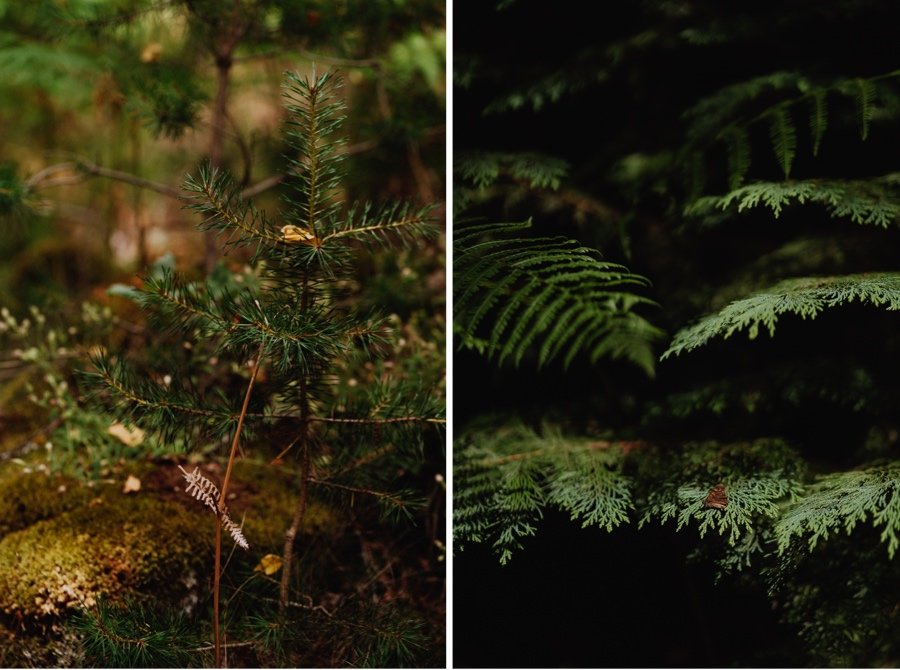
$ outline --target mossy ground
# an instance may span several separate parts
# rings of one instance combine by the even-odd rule
[[[152,596],[176,600],[188,589],[184,581],[207,563],[211,548],[211,520],[186,511],[176,504],[158,500],[146,494],[126,495],[106,490],[83,506],[8,534],[0,542],[0,610],[17,618],[59,616],[79,607],[92,607],[99,597],[117,601],[127,597]]]
[[[91,483],[58,474],[49,474],[9,462],[0,468],[0,627],[0,659],[13,659],[13,664],[40,665],[57,661],[56,647],[72,615],[101,601],[109,603],[146,602],[183,611],[205,604],[213,555],[214,517],[203,504],[186,495],[178,463],[141,461],[117,466],[109,483]],[[266,553],[281,554],[283,538],[296,506],[297,486],[294,474],[261,462],[238,461],[233,475],[229,505],[233,517],[242,522],[251,550],[234,552],[228,569],[235,574],[249,574]],[[337,536],[346,523],[341,514],[314,500],[308,508],[302,535]],[[139,492],[123,493],[123,483],[130,473],[142,481]],[[221,469],[214,465],[202,469],[215,481],[221,481]]]
[[[14,531],[20,530],[42,520],[51,518],[85,503],[92,492],[81,484],[76,480],[62,475],[52,475],[42,472],[25,472],[9,464],[0,478],[0,538]]]

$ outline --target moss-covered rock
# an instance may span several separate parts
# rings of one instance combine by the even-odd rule
[[[10,615],[30,617],[57,616],[82,605],[90,606],[100,597],[116,603],[128,598],[150,597],[175,601],[184,596],[190,581],[196,582],[196,572],[209,569],[213,539],[213,521],[211,515],[190,512],[178,505],[141,494],[126,496],[108,491],[87,505],[6,535],[0,542],[0,609]]]
[[[253,550],[282,552],[285,533],[291,522],[298,501],[299,487],[295,477],[279,468],[263,463],[246,460],[236,462],[234,468],[234,480],[238,487],[245,486],[251,495],[240,495],[228,505],[235,520],[243,519],[243,530]],[[346,525],[346,520],[340,512],[312,498],[308,503],[303,524],[300,529],[301,535],[332,536],[338,534]]]
[[[0,538],[11,532],[25,528],[38,521],[51,518],[85,503],[92,494],[90,490],[72,478],[58,475],[52,476],[39,472],[24,473],[19,468],[8,465],[0,479]]]

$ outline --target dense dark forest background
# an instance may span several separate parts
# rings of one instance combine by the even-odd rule
[[[652,282],[637,292],[659,304],[637,308],[664,335],[647,337],[656,358],[668,349],[676,332],[735,301],[794,277],[866,276],[897,270],[896,149],[898,12],[890,2],[646,2],[606,4],[522,2],[457,4],[454,74],[456,183],[465,191],[455,211],[456,225],[534,220],[523,237],[569,237]],[[609,532],[571,520],[550,503],[551,476],[534,474],[536,504],[529,531],[510,543],[480,526],[482,545],[460,536],[455,554],[454,657],[458,666],[780,666],[896,663],[899,638],[886,621],[896,621],[895,562],[876,537],[895,516],[820,543],[815,551],[794,550],[793,573],[763,536],[751,566],[723,575],[719,568],[736,549],[718,538],[698,540],[696,528],[636,524],[655,492],[692,481],[693,469],[677,462],[666,476],[650,477],[637,456],[625,454],[621,471],[635,486],[630,521]],[[770,438],[787,445],[802,466],[798,482],[821,482],[819,476],[890,464],[897,451],[897,315],[858,301],[807,319],[782,315],[773,338],[764,326],[753,340],[740,329],[728,339],[657,362],[649,375],[623,356],[592,361],[585,352],[540,366],[534,351],[499,364],[486,341],[502,299],[475,332],[458,316],[455,360],[456,451],[487,449],[483,432],[524,425],[534,435],[549,421],[564,433],[688,454],[696,443],[714,455]],[[837,214],[834,207],[789,198],[780,216],[768,206],[723,206],[697,214],[703,196],[725,194],[748,184],[795,184],[852,183],[836,199],[843,203],[862,193],[891,212],[883,226]],[[772,110],[786,110],[794,138],[785,160]],[[871,110],[841,82],[875,81]],[[824,133],[810,115],[810,101],[822,99],[829,115]],[[723,466],[704,473],[706,489],[732,474]],[[877,508],[889,507],[897,491],[891,478]],[[518,544],[505,566],[498,563],[499,548]],[[729,133],[745,132],[745,143],[735,149]],[[518,458],[514,445],[494,462]],[[515,487],[507,470],[499,487]]]

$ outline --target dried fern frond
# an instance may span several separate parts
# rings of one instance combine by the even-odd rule
[[[216,515],[220,517],[223,526],[237,544],[244,549],[249,549],[249,544],[242,532],[242,528],[230,518],[226,507],[220,510],[217,503],[220,495],[219,491],[215,484],[203,475],[197,467],[190,473],[179,466],[188,485],[185,492],[210,507]]]
[[[219,491],[217,487],[196,468],[190,474],[180,466],[178,466],[188,484],[186,493],[208,505],[215,513],[218,513],[217,501],[219,497]]]
[[[225,530],[229,532],[236,544],[245,550],[249,549],[249,544],[242,532],[241,527],[232,520],[228,515],[227,510],[224,510],[221,516],[221,521]]]

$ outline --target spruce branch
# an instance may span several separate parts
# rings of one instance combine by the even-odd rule
[[[407,502],[398,495],[382,491],[378,491],[373,489],[357,487],[339,483],[332,481],[320,479],[314,477],[309,479],[309,483],[341,490],[353,493],[366,495],[381,499],[389,503],[399,509],[405,510],[407,506]]]

